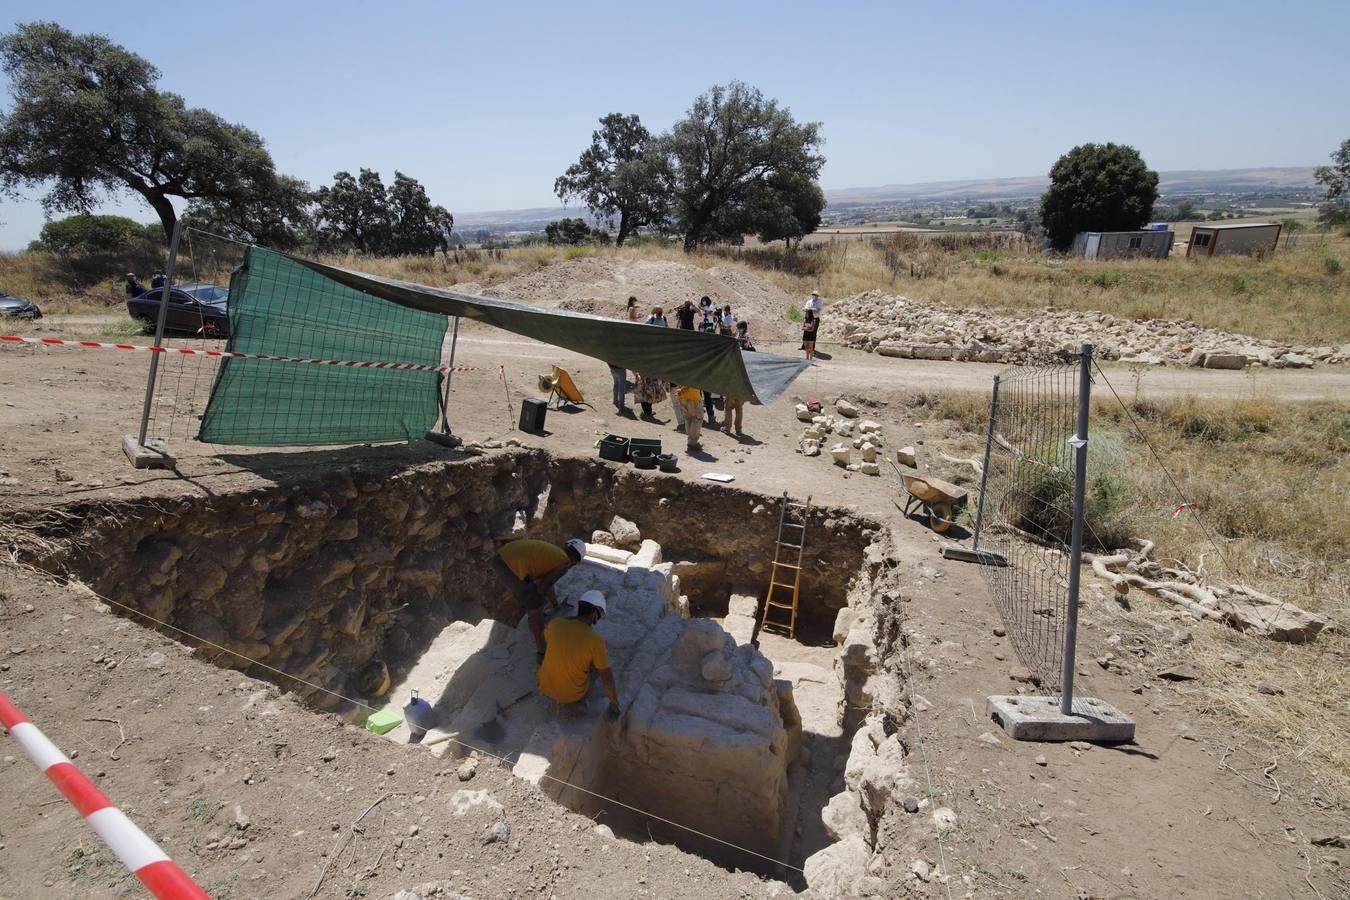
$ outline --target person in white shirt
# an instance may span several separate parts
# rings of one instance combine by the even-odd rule
[[[816,317],[819,318],[824,308],[824,302],[817,291],[812,291],[810,297],[804,306],[804,310],[808,310],[816,313]]]

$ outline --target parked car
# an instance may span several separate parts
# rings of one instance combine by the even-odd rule
[[[228,320],[227,311],[228,289],[219,285],[205,284],[174,285],[170,294],[166,322],[166,331],[185,332],[210,337],[228,337]],[[142,323],[147,332],[153,332],[156,326],[163,288],[153,288],[136,297],[127,299],[128,312],[133,319]]]
[[[42,314],[38,306],[31,301],[0,292],[0,316],[5,316],[19,318],[35,319],[42,318]]]

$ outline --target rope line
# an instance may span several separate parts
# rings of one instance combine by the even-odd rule
[[[372,713],[380,711],[368,704],[284,671],[229,648],[200,637],[184,629],[156,618],[142,611],[98,594],[91,589],[90,593],[105,603],[124,610],[200,643],[231,655],[280,676],[355,705]],[[804,874],[803,868],[739,845],[571,782],[548,774],[542,774],[542,778],[690,833],[785,868]],[[447,737],[447,742],[496,760],[506,765],[514,765],[508,756],[503,756],[453,737]],[[14,561],[15,565],[40,576],[51,575],[30,565]]]
[[[1122,399],[1101,368],[1094,359],[1094,366],[1104,382],[1128,417],[1133,428],[1145,444],[1153,458],[1163,472],[1182,504],[1173,514],[1173,519],[1182,507],[1188,506],[1196,511],[1198,522],[1230,573],[1241,577],[1241,573],[1233,566],[1223,548],[1208,527],[1206,512],[1197,504],[1190,502],[1187,493],[1182,490],[1151,441],[1138,422],[1132,412]]]

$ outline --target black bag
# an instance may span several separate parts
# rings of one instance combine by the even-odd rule
[[[521,431],[538,433],[544,431],[545,418],[547,407],[547,401],[536,398],[527,398],[522,401],[519,425]]]

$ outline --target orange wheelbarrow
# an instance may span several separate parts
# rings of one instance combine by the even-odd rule
[[[966,505],[968,493],[965,489],[932,476],[902,471],[896,468],[908,498],[904,508],[904,515],[909,516],[915,507],[921,507],[928,517],[931,529],[938,533],[946,532]]]

